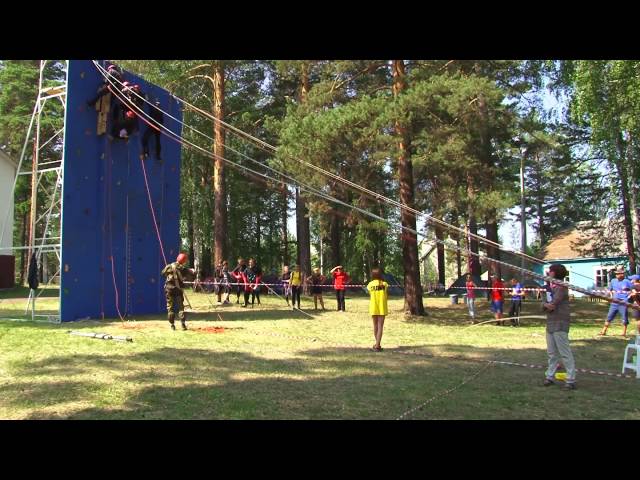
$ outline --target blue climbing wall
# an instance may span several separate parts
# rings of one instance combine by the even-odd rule
[[[140,119],[139,131],[131,136],[128,142],[117,140],[110,141],[106,135],[96,136],[97,112],[86,104],[103,82],[103,77],[91,61],[71,60],[69,66],[64,148],[62,222],[61,321],[70,321],[82,318],[117,318],[119,314],[133,316],[166,311],[161,273],[164,263],[149,204],[140,157],[142,149],[141,139],[148,125]],[[174,261],[179,250],[180,144],[163,134],[161,138],[162,163],[155,158],[155,138],[151,137],[149,159],[145,160],[151,198],[167,260]],[[164,111],[181,121],[182,115],[178,103],[164,90],[124,71],[124,80],[139,84],[150,102],[159,100]],[[165,115],[164,125],[180,136],[181,124]],[[145,105],[145,112],[149,113],[150,105]]]

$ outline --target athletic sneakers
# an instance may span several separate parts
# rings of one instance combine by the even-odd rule
[[[171,328],[174,332],[176,329],[175,324],[172,323],[171,326]]]
[[[555,383],[552,379],[546,378],[545,379],[543,383],[543,386],[550,386],[555,384]]]
[[[573,383],[565,383],[564,388],[564,389],[569,390],[574,390],[576,389],[576,385],[575,382],[571,382]]]

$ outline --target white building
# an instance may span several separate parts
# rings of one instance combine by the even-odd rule
[[[13,255],[12,249],[13,245],[13,214],[14,210],[13,187],[14,179],[16,174],[17,164],[0,149],[0,229],[4,228],[4,232],[0,234],[1,239],[0,246],[0,255]]]
[[[13,255],[13,213],[14,209],[13,186],[17,168],[17,164],[4,153],[0,149],[0,259],[0,288],[10,288],[14,286],[15,259]]]

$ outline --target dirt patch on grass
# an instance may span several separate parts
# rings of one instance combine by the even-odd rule
[[[227,330],[223,327],[212,326],[210,327],[201,327],[193,328],[191,329],[200,333],[223,333]]]

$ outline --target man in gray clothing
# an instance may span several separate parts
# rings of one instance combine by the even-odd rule
[[[555,373],[561,360],[567,374],[565,388],[571,390],[575,389],[575,383],[576,371],[574,358],[570,348],[568,335],[570,324],[570,318],[568,288],[552,283],[551,288],[552,300],[543,304],[543,310],[547,312],[546,338],[547,342],[548,364],[544,385],[548,386],[554,384]],[[562,264],[552,264],[549,269],[549,276],[562,281],[569,274]]]

